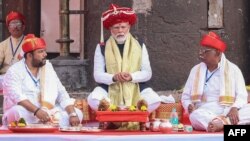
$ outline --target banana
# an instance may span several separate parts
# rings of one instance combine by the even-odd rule
[[[250,90],[250,85],[247,85],[246,88],[249,92]]]

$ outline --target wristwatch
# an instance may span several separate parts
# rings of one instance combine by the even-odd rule
[[[69,114],[69,117],[77,117],[77,113],[75,112],[73,112]]]

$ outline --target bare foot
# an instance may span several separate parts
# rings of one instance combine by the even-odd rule
[[[122,126],[122,122],[108,122],[108,124],[106,128],[107,129],[117,129],[121,127]]]
[[[137,107],[140,111],[141,109],[141,107],[144,106],[148,107],[148,106],[147,102],[143,99],[142,99],[137,102]]]
[[[208,132],[219,132],[223,130],[224,125],[222,121],[218,119],[216,119],[214,120],[210,122],[209,121],[208,128]]]
[[[99,104],[98,109],[98,111],[105,111],[109,108],[110,104],[107,100],[103,99],[102,99]]]

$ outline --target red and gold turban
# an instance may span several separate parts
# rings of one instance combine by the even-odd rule
[[[22,13],[12,11],[7,15],[6,20],[6,25],[8,26],[11,21],[14,20],[20,20],[24,26],[25,24],[25,19],[24,15],[20,14]]]
[[[110,9],[102,13],[102,17],[103,25],[106,29],[108,29],[115,24],[123,22],[129,22],[130,26],[131,25],[135,24],[137,16],[136,18],[136,16],[135,12],[130,8],[124,7],[120,7],[114,4],[111,4],[109,8]]]
[[[207,47],[211,47],[217,49],[222,52],[224,52],[226,48],[226,45],[217,34],[213,32],[209,32],[207,35],[203,36],[203,37],[200,43],[202,45],[200,46]]]
[[[25,37],[24,42],[22,46],[22,50],[23,48],[24,53],[30,52],[38,49],[44,49],[46,48],[46,44],[44,40],[44,39],[36,37],[35,36],[34,34],[29,34]]]
[[[108,29],[115,24],[124,22],[128,22],[131,25],[135,24],[137,17],[135,13],[131,8],[123,7],[119,7],[118,5],[112,4],[111,4],[108,10],[102,13],[101,22],[101,35],[100,44],[104,44],[103,30],[103,26],[107,29]]]

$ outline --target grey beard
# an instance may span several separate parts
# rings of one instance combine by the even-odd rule
[[[118,38],[114,35],[111,36],[115,39],[115,40],[117,44],[124,44],[127,38],[128,34],[122,35],[125,37],[119,38]]]
[[[123,40],[119,40],[121,41],[116,40],[117,44],[124,44],[126,40],[127,39]]]
[[[123,35],[125,36],[119,39],[120,38],[114,38],[118,45],[119,44],[124,44],[126,40],[127,36],[128,35]]]

